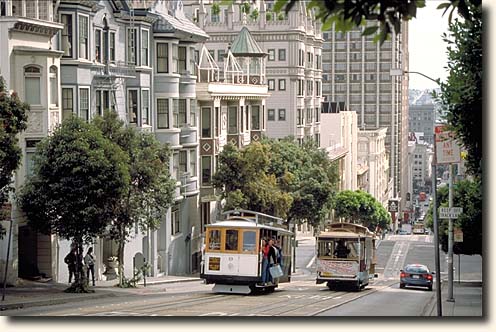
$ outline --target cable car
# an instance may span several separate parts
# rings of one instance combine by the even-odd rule
[[[202,254],[201,271],[200,277],[205,280],[206,284],[215,284],[212,291],[222,293],[228,293],[249,294],[253,292],[264,291],[271,292],[278,287],[278,283],[290,282],[291,275],[294,234],[288,230],[287,223],[283,219],[257,212],[245,210],[234,210],[223,213],[224,219],[211,224],[206,225]],[[277,239],[280,245],[282,258],[280,265],[283,273],[279,278],[273,278],[272,282],[262,284],[262,273],[263,261],[262,242],[266,239]]]
[[[319,233],[316,239],[317,253],[317,277],[316,282],[319,284],[326,282],[329,289],[333,289],[339,285],[350,287],[357,291],[359,291],[369,284],[369,280],[378,275],[375,274],[376,256],[376,235],[367,228],[361,225],[349,223],[333,223],[326,231]]]

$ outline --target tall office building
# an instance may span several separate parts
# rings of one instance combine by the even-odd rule
[[[358,116],[358,126],[360,130],[374,130],[382,128],[387,128],[385,144],[390,157],[390,177],[392,181],[392,196],[400,199],[402,209],[405,203],[402,196],[406,197],[407,185],[405,177],[407,169],[408,108],[408,77],[390,76],[390,69],[397,68],[408,70],[408,25],[403,23],[401,33],[393,36],[381,46],[373,41],[373,36],[362,37],[360,30],[356,29],[346,33],[338,32],[334,27],[329,31],[323,33],[324,42],[322,52],[323,69],[322,82],[322,94],[327,97],[329,101],[345,102],[351,111],[356,111]]]

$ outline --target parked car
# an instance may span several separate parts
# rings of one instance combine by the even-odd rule
[[[405,286],[416,286],[427,287],[429,291],[432,291],[433,281],[433,276],[436,272],[430,272],[427,266],[419,264],[409,264],[404,267],[400,272],[400,288],[405,288]]]

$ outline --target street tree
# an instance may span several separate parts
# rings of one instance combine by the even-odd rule
[[[382,229],[387,229],[391,221],[390,215],[382,205],[370,194],[361,190],[352,191],[350,190],[345,190],[336,194],[334,201],[334,206],[335,216],[338,218],[342,218],[348,222],[360,224],[369,228],[372,232],[378,227]]]
[[[292,201],[291,196],[280,188],[277,183],[277,179],[274,174],[267,173],[270,162],[269,148],[267,144],[256,142],[253,143],[241,150],[231,144],[227,144],[219,155],[219,167],[213,178],[213,183],[215,187],[220,189],[222,193],[222,198],[227,199],[224,208],[228,210],[237,208],[253,210],[259,212],[276,215],[285,218],[287,214]]]
[[[18,134],[27,129],[27,112],[30,106],[20,100],[16,92],[10,94],[4,80],[0,75],[0,221],[6,219],[10,219],[10,216],[2,215],[3,210],[2,207],[8,199],[9,194],[13,189],[11,185],[13,174],[19,166],[22,154],[22,151],[18,143]],[[5,234],[5,229],[0,222],[0,240]]]
[[[331,209],[333,196],[336,190],[339,177],[337,164],[330,162],[327,153],[323,150],[318,148],[314,141],[305,141],[302,146],[298,145],[293,138],[288,138],[283,140],[273,140],[269,141],[272,153],[271,165],[275,175],[280,179],[280,184],[283,189],[292,195],[293,202],[288,214],[288,221],[307,222],[313,226],[319,225],[325,218]]]
[[[463,213],[453,222],[454,226],[461,228],[463,235],[463,242],[459,243],[455,243],[453,249],[455,254],[476,255],[482,255],[482,244],[483,240],[482,233],[482,186],[479,178],[475,178],[470,180],[463,180],[458,182],[454,185],[453,196],[453,206],[458,206],[463,208]],[[448,252],[448,219],[439,219],[439,241],[442,247],[443,251]],[[438,206],[443,207],[448,207],[449,191],[448,186],[444,186],[437,189],[437,196]],[[432,211],[433,207],[432,202],[426,215],[426,227],[433,229]]]
[[[214,186],[220,189],[226,201],[225,209],[245,208],[286,218],[288,222],[294,221],[299,222],[305,221],[315,226],[321,222],[329,210],[333,192],[338,178],[336,165],[330,163],[325,153],[309,142],[300,147],[291,137],[280,141],[265,139],[261,142],[254,142],[242,150],[232,145],[227,145],[219,156],[219,167],[217,172],[214,176]]]
[[[34,159],[33,174],[29,176],[18,197],[18,202],[25,215],[30,226],[44,234],[56,234],[61,238],[70,240],[77,252],[75,281],[66,292],[89,292],[82,271],[83,244],[90,244],[92,239],[101,235],[113,219],[115,210],[129,182],[129,172],[126,166],[127,157],[120,147],[105,138],[97,128],[77,117],[71,117],[55,129],[52,135],[38,143]]]
[[[443,35],[444,39],[448,44],[448,65],[449,75],[445,82],[440,83],[441,89],[438,100],[441,104],[441,109],[446,115],[447,122],[467,151],[467,164],[469,172],[478,177],[482,176],[483,153],[482,148],[482,95],[483,91],[482,82],[483,69],[482,30],[482,8],[468,3],[467,9],[470,14],[467,18],[455,19],[449,26],[449,33]]]
[[[122,288],[125,284],[124,262],[125,245],[130,239],[136,226],[143,232],[157,229],[165,215],[168,208],[172,205],[175,188],[175,181],[171,179],[169,171],[170,149],[155,138],[153,134],[142,132],[130,127],[126,127],[115,111],[106,111],[102,117],[95,117],[92,122],[108,140],[120,148],[126,156],[124,166],[129,174],[121,195],[116,202],[112,218],[112,222],[106,235],[118,242],[119,284]]]

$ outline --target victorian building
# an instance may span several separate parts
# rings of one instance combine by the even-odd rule
[[[200,246],[198,129],[199,121],[196,98],[196,72],[195,51],[198,43],[203,43],[209,36],[184,16],[181,1],[143,0],[25,1],[1,1],[2,47],[9,50],[8,57],[1,57],[1,75],[5,77],[9,88],[19,92],[21,99],[31,104],[28,129],[21,138],[24,153],[23,166],[16,174],[16,188],[21,185],[30,170],[31,159],[36,143],[48,134],[52,127],[68,116],[79,116],[87,121],[109,109],[115,110],[126,124],[138,130],[153,133],[158,140],[169,145],[172,151],[170,174],[176,181],[176,191],[173,205],[163,217],[159,230],[134,230],[131,241],[126,244],[124,266],[127,277],[133,275],[133,257],[143,257],[151,266],[151,275],[173,274],[177,275],[193,273],[199,266],[199,250]],[[36,233],[27,226],[22,214],[13,207],[13,220],[19,227],[12,250],[19,269],[13,272],[13,276],[25,277],[43,275],[61,282],[68,280],[67,269],[63,259],[72,245],[67,241]],[[94,239],[97,279],[110,278],[108,259],[117,255],[117,245],[107,238]],[[0,245],[7,247],[4,240]]]
[[[60,92],[61,68],[61,57],[64,53],[56,48],[57,37],[63,29],[63,24],[58,22],[55,1],[49,0],[28,1],[24,0],[0,0],[0,74],[11,92],[16,92],[21,100],[30,104],[30,109],[27,113],[28,119],[27,129],[18,137],[22,152],[21,165],[14,177],[14,185],[16,189],[20,188],[32,171],[32,159],[36,144],[47,135],[60,121],[62,100]],[[14,284],[17,276],[25,274],[53,274],[53,262],[56,258],[56,237],[39,234],[30,230],[22,214],[13,201],[11,211],[12,229],[13,233],[12,242],[8,243],[8,235],[0,241],[0,271],[4,271],[5,263],[9,264],[8,284]],[[5,261],[8,246],[11,246],[9,262]],[[8,223],[4,223],[4,227],[9,230]],[[0,281],[4,278],[3,272]]]
[[[249,10],[243,1],[236,1],[227,7],[218,1],[204,0],[185,0],[185,7],[188,14],[211,38],[207,41],[206,46],[213,59],[222,65],[226,60],[226,55],[230,46],[241,32],[244,27],[248,28],[253,38],[263,52],[267,54],[266,65],[266,81],[270,95],[266,102],[267,120],[266,135],[271,138],[281,138],[293,135],[300,143],[305,139],[313,139],[320,143],[321,80],[322,74],[321,60],[322,38],[320,30],[320,24],[311,11],[307,11],[305,1],[299,1],[287,15],[282,14],[278,15],[272,11],[274,1],[262,0],[248,3]]]
[[[204,44],[199,51],[198,79],[197,88],[197,98],[201,121],[200,144],[201,198],[201,216],[202,230],[204,225],[212,222],[219,217],[221,206],[212,184],[212,176],[216,171],[218,163],[218,156],[225,145],[229,143],[239,148],[243,148],[254,141],[259,141],[266,132],[266,99],[269,95],[266,76],[266,67],[267,55],[253,38],[248,28],[243,26],[225,55],[220,68]]]

